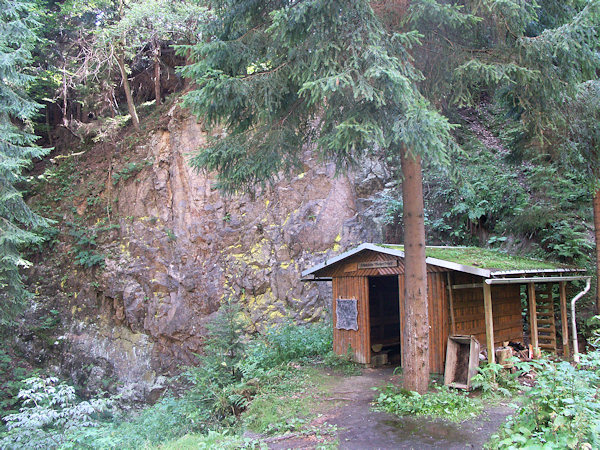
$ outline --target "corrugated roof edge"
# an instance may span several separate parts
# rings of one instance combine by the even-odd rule
[[[535,273],[554,273],[577,272],[585,272],[585,269],[568,268],[546,269],[530,269],[502,271],[483,269],[450,261],[430,257],[426,257],[426,263],[440,267],[472,274],[486,278],[489,278],[494,276],[517,275]],[[404,252],[388,246],[369,243],[364,243],[355,248],[329,259],[306,270],[300,274],[303,278],[335,263],[366,250],[369,250],[404,258],[405,256]]]

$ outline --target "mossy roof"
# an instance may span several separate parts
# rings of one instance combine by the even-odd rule
[[[426,248],[427,263],[484,277],[524,273],[561,272],[580,272],[581,269],[549,261],[536,259],[528,257],[511,255],[498,250],[476,247],[440,247],[432,246]],[[363,251],[372,251],[386,253],[398,257],[404,257],[404,245],[382,244],[364,243],[355,248],[333,257],[302,272],[302,276],[316,275],[325,268]]]
[[[572,268],[558,263],[535,259],[527,257],[511,255],[497,250],[477,247],[426,247],[426,256],[432,258],[439,259],[469,266],[490,270],[548,270],[555,269]],[[404,251],[404,245],[375,244],[382,247]]]

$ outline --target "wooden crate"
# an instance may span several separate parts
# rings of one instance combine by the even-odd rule
[[[477,339],[473,336],[452,335],[448,337],[444,380],[444,384],[451,387],[469,390],[471,389],[471,379],[477,372],[477,368],[479,364],[479,359],[480,345]]]

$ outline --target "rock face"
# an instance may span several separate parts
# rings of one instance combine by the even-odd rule
[[[378,203],[373,200],[389,181],[389,174],[379,163],[373,163],[350,175],[336,177],[334,165],[318,163],[307,150],[304,171],[290,179],[282,180],[253,196],[246,194],[225,197],[213,188],[214,178],[209,174],[198,173],[188,164],[189,154],[206,142],[207,134],[195,120],[174,107],[168,118],[168,125],[149,135],[143,145],[136,145],[136,159],[147,161],[141,171],[127,179],[121,178],[112,188],[117,167],[112,168],[113,179],[104,195],[111,204],[120,228],[102,250],[108,255],[105,268],[92,285],[83,278],[74,281],[79,291],[76,297],[79,310],[65,338],[70,354],[108,362],[106,372],[146,393],[153,389],[159,374],[166,373],[180,364],[193,362],[193,354],[201,352],[205,326],[226,296],[238,300],[246,312],[250,329],[260,331],[270,324],[288,318],[297,321],[314,321],[326,315],[330,302],[330,286],[326,283],[304,283],[299,280],[301,271],[360,241],[381,241],[383,234]]]

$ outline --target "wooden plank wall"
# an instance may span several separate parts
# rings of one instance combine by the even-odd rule
[[[523,338],[523,325],[521,312],[520,285],[493,285],[491,289],[495,344],[499,344],[505,341],[516,341],[521,342]],[[480,286],[476,288],[453,290],[453,299],[457,334],[474,335],[482,345],[486,342],[485,323],[485,316],[483,302],[483,290]],[[462,275],[459,280],[454,280],[454,284],[482,283],[482,279],[474,276],[466,277]]]
[[[444,367],[446,352],[447,340],[449,333],[449,310],[448,295],[446,287],[446,272],[428,272],[428,310],[430,326],[430,372],[435,373],[444,374]]]
[[[368,278],[364,277],[337,277],[332,279],[333,291],[333,345],[335,354],[344,355],[347,353],[349,345],[351,347],[357,363],[370,364],[370,331],[368,301]],[[358,330],[341,330],[336,328],[336,298],[349,299],[356,299],[358,311]]]
[[[399,283],[400,313],[403,317],[404,269],[402,260],[393,256],[367,251],[325,269],[319,276],[331,276],[333,281],[334,351],[338,354],[346,354],[349,344],[352,348],[357,362],[369,365],[371,356],[370,341],[369,304],[369,276],[398,275]],[[447,269],[428,265],[428,298],[429,318],[431,326],[430,339],[430,371],[443,374],[447,341],[450,331],[449,304],[446,279]],[[523,333],[520,298],[520,287],[516,285],[492,285],[492,295],[495,343],[500,343],[507,340],[522,341]],[[483,289],[479,288],[454,290],[454,308],[457,334],[475,335],[481,344],[485,343],[485,317],[483,303]],[[336,314],[334,301],[339,298],[357,298],[359,331],[336,329],[335,319]],[[394,259],[399,259],[397,267],[374,268],[358,270],[357,263],[371,261],[389,261]],[[452,271],[453,284],[461,284],[482,283],[482,278],[472,275]]]
[[[346,354],[349,345],[352,347],[356,362],[369,364],[371,353],[370,347],[369,298],[369,290],[368,277],[334,277],[333,282],[333,301],[334,352],[341,355]],[[431,326],[430,339],[430,370],[434,373],[443,373],[447,338],[449,333],[448,304],[448,298],[445,286],[445,273],[428,273],[428,302],[429,318]],[[336,318],[335,301],[339,298],[356,298],[358,309],[358,331],[350,330],[337,330],[335,322]],[[398,275],[399,287],[400,309],[401,317],[404,313],[403,301],[404,285],[404,275]]]

